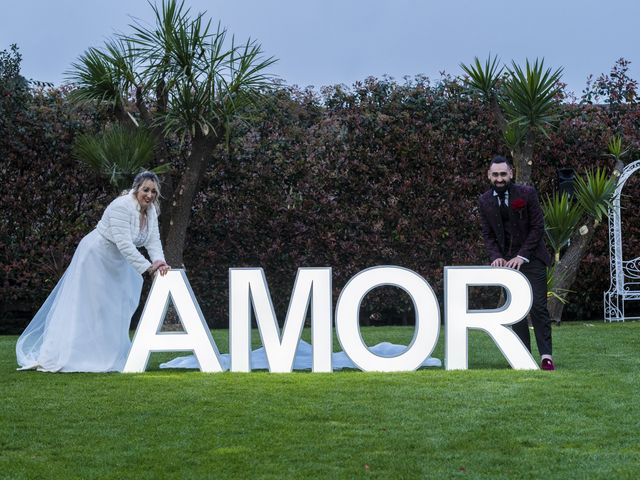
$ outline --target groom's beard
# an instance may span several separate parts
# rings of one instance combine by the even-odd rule
[[[505,192],[509,189],[511,183],[510,181],[506,181],[501,185],[497,186],[499,185],[492,184],[492,188],[496,193],[501,194]]]

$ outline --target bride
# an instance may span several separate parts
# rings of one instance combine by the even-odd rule
[[[131,318],[139,302],[143,282],[142,273],[165,275],[170,268],[165,261],[159,236],[158,221],[160,183],[156,174],[145,170],[136,176],[131,190],[114,200],[106,209],[96,228],[81,240],[65,273],[18,340],[16,348],[17,360],[21,370],[35,369],[50,372],[105,372],[122,370],[130,348],[129,329]],[[137,249],[144,246],[153,262],[148,261]]]

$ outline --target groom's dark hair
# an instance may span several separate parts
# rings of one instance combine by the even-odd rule
[[[507,164],[511,169],[513,166],[510,160],[509,161],[506,157],[499,155],[497,155],[491,160],[490,165],[496,164],[507,163]]]

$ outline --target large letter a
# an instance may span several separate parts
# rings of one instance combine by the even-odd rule
[[[170,271],[163,277],[158,275],[155,278],[136,331],[128,358],[123,371],[127,373],[144,372],[151,352],[166,351],[193,351],[203,372],[219,372],[223,371],[220,361],[218,350],[196,300],[185,273],[183,269],[175,269]],[[184,332],[160,332],[161,327],[170,301],[172,301],[184,327]]]

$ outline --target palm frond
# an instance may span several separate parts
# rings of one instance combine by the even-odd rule
[[[525,136],[526,130],[520,125],[515,123],[507,124],[505,129],[503,132],[503,138],[508,148],[512,152],[518,148]]]
[[[147,131],[140,128],[134,129],[126,128],[119,124],[114,124],[97,135],[83,134],[77,138],[72,151],[73,157],[82,162],[96,173],[107,178],[111,184],[120,189],[128,185],[133,176],[140,171],[149,167],[153,160],[155,143],[152,135]],[[167,165],[159,166],[162,171]]]
[[[222,112],[228,123],[232,116],[242,119],[248,107],[256,106],[263,95],[273,84],[273,76],[265,73],[266,69],[276,61],[273,57],[263,58],[261,46],[249,39],[245,44],[231,50],[232,54],[229,59],[229,67],[230,75],[226,78],[220,78],[218,85],[218,89],[221,94],[222,106]]]
[[[493,57],[493,59],[490,54],[483,66],[478,57],[474,57],[474,61],[471,65],[459,64],[468,77],[464,80],[470,89],[479,93],[487,99],[494,95],[497,83],[504,68],[498,68],[498,56]]]
[[[103,50],[91,48],[81,55],[78,61],[72,64],[72,70],[68,73],[68,77],[77,87],[71,94],[72,100],[79,102],[106,102],[116,107],[123,107],[125,99],[130,89],[139,83],[136,73],[136,59],[131,42],[121,38],[106,41]]]
[[[209,90],[201,84],[196,88],[192,88],[190,82],[185,81],[175,85],[170,93],[168,106],[166,114],[157,120],[167,136],[173,134],[183,139],[195,136],[199,134],[207,135],[211,133],[217,134],[222,122],[217,111],[213,109]]]
[[[505,112],[509,123],[516,124],[524,128],[541,131],[544,135],[548,137],[548,129],[556,124],[559,118],[558,109],[559,102],[558,97],[561,90],[560,81],[562,73],[562,67],[553,71],[549,68],[544,69],[544,60],[537,60],[532,64],[527,60],[524,70],[513,61],[511,68],[507,68],[509,76],[504,86],[504,94],[500,99],[500,104]]]
[[[609,141],[607,146],[608,154],[611,157],[617,160],[619,160],[629,152],[631,148],[624,148],[623,139],[621,135],[613,135]]]
[[[571,201],[566,193],[559,194],[557,191],[551,196],[547,195],[546,199],[542,202],[542,208],[544,213],[545,225],[545,232],[549,243],[557,256],[560,251],[569,241],[582,216],[583,211],[577,203]]]
[[[70,93],[70,98],[74,101],[82,103],[87,102],[106,102],[115,107],[123,104],[121,78],[117,70],[107,55],[101,51],[95,48],[90,48],[80,56],[77,62],[72,63],[72,69],[67,74],[67,78],[78,87]]]
[[[608,215],[608,210],[611,205],[611,199],[616,187],[616,180],[607,175],[606,170],[599,167],[597,169],[588,171],[585,178],[577,177],[575,181],[575,193],[578,203],[585,212],[599,222]]]

